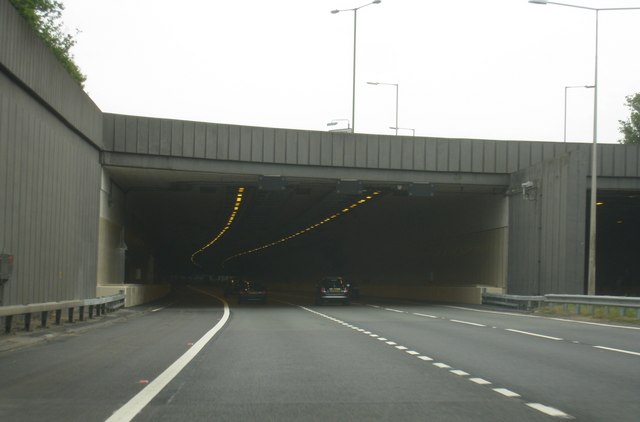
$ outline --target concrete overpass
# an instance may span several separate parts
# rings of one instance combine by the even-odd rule
[[[369,293],[439,300],[475,301],[482,287],[518,294],[585,293],[585,247],[590,151],[590,144],[401,137],[263,128],[103,114],[71,79],[5,0],[0,3],[0,250],[14,256],[14,270],[0,297],[3,305],[86,298],[123,288],[141,300],[173,276],[235,272],[261,277],[289,288],[303,288],[321,274],[340,273],[359,281]],[[631,145],[599,145],[599,197],[604,202],[599,215],[598,292],[632,294],[639,288],[640,270],[637,263],[639,231],[640,147]],[[374,191],[380,195],[320,227],[274,247],[223,262],[231,256],[282,239],[339,212]],[[190,262],[191,255],[214,237],[227,222],[239,187],[246,188],[242,205],[231,227],[215,246],[198,255],[197,267]]]

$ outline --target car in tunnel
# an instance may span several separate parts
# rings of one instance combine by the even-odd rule
[[[342,277],[324,277],[318,284],[316,287],[315,304],[320,305],[325,303],[338,302],[347,305],[350,303],[349,289]]]
[[[240,283],[237,295],[238,296],[237,300],[239,304],[246,302],[254,302],[267,303],[267,289],[262,283],[244,280]]]

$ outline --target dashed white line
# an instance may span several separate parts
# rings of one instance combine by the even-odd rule
[[[397,349],[402,350],[407,350],[408,348],[404,346],[395,346]]]
[[[553,417],[556,417],[568,419],[573,419],[573,417],[559,410],[552,407],[546,406],[539,403],[526,403],[526,405],[534,409]]]
[[[381,341],[386,341],[389,339],[382,337],[378,337],[377,339]]]
[[[387,341],[386,344],[391,345],[395,345],[398,343],[391,341]]]
[[[486,327],[486,325],[482,324],[465,321],[451,319],[450,321],[453,322],[469,325],[481,327]]]
[[[407,350],[406,353],[407,353],[414,356],[419,355],[420,353],[416,351],[411,350]]]
[[[452,367],[444,363],[439,362],[437,363],[433,363],[433,365],[439,368],[445,369],[449,369]]]
[[[636,352],[620,349],[613,348],[602,346],[594,346],[592,347],[604,350],[616,352],[633,355],[638,356],[640,356],[640,352]]]
[[[425,361],[432,361],[433,359],[427,356],[421,355],[422,356],[417,356],[417,358],[422,360]]]
[[[520,395],[519,394],[505,388],[494,388],[493,390],[498,393],[503,395],[507,397],[520,397]]]
[[[413,313],[413,315],[429,318],[435,319],[439,318],[437,316],[425,314],[419,313]]]
[[[482,378],[470,378],[469,380],[477,384],[482,385],[488,385],[492,383]]]
[[[369,334],[371,338],[372,337],[375,338],[380,337],[376,334]]]
[[[391,308],[384,308],[384,310],[385,310],[398,313],[405,313],[404,311],[400,310],[393,309]]]
[[[523,334],[536,337],[544,338],[552,340],[559,341],[564,340],[561,338],[555,337],[538,334],[519,330],[511,329],[504,329],[507,331]]]
[[[456,375],[461,376],[467,376],[470,374],[466,372],[461,370],[451,370],[450,372]]]

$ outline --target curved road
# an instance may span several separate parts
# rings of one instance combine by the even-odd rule
[[[114,321],[81,333],[52,337],[48,342],[27,348],[0,353],[0,421],[179,421],[325,421],[329,420],[478,421],[550,421],[559,419],[637,421],[640,413],[640,328],[578,322],[472,307],[423,304],[408,302],[377,302],[364,297],[351,305],[314,306],[311,296],[272,294],[269,304],[230,304],[230,312],[211,287],[195,287],[182,290],[167,303],[135,309],[138,317]]]

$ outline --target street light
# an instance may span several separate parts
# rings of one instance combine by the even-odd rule
[[[352,132],[349,119],[334,119],[329,122],[328,121],[327,126],[335,126],[341,121],[346,121],[347,123],[347,127],[346,132]]]
[[[412,131],[412,136],[416,137],[415,136],[415,129],[411,128],[392,127],[391,127],[388,128],[393,129],[395,129],[396,131],[396,136],[397,134],[397,130],[409,130]]]
[[[594,90],[594,107],[593,130],[591,184],[589,242],[589,255],[587,295],[595,295],[596,277],[596,226],[597,180],[597,113],[598,109],[597,105],[598,81],[598,23],[600,11],[640,10],[640,7],[601,8],[597,8],[561,3],[553,2],[545,0],[529,0],[529,3],[546,5],[547,4],[562,6],[595,11],[595,63],[594,82],[593,86]]]
[[[354,21],[353,52],[353,70],[352,93],[352,117],[351,119],[353,131],[355,134],[355,108],[356,70],[356,45],[357,23],[357,11],[362,8],[373,4],[377,4],[381,3],[381,0],[373,0],[372,2],[368,3],[356,8],[348,9],[336,9],[331,11],[332,14],[336,14],[340,12],[350,11],[354,11]]]
[[[398,133],[398,100],[399,88],[399,84],[379,82],[367,82],[367,84],[374,85],[384,85],[395,86],[396,90],[396,106],[395,111],[396,109],[395,118],[395,124],[396,132],[395,134],[397,137]]]
[[[595,88],[595,86],[593,85],[585,85],[583,86],[565,86],[564,95],[564,133],[563,142],[567,143],[566,142],[567,124],[567,90],[571,88]]]

